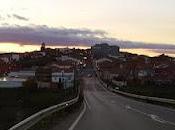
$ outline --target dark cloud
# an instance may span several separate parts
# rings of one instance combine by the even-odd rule
[[[28,21],[29,19],[25,17],[15,14],[13,14],[13,17],[19,20]]]
[[[175,45],[167,44],[151,44],[138,42],[124,41],[119,40],[115,38],[113,38],[107,37],[107,33],[105,31],[97,30],[93,31],[88,29],[83,29],[53,28],[49,27],[45,25],[41,26],[32,25],[30,26],[21,26],[17,25],[15,26],[8,26],[0,27],[0,43],[5,42],[20,43],[18,44],[25,45],[38,45],[42,43],[40,42],[46,42],[48,46],[49,45],[64,45],[68,46],[75,45],[81,45],[90,46],[95,44],[98,43],[106,42],[112,45],[117,45],[121,47],[122,48],[137,48],[158,49],[175,49]]]

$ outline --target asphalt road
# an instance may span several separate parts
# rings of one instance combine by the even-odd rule
[[[121,96],[108,91],[102,87],[98,80],[95,77],[87,78],[88,77],[84,78],[84,82],[85,108],[86,108],[81,118],[76,124],[72,129],[77,130],[175,130],[175,110],[173,109],[168,108],[156,105],[141,102]]]

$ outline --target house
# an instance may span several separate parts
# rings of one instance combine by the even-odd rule
[[[36,79],[38,88],[50,88],[51,87],[52,75],[52,71],[51,67],[47,66],[43,66],[45,67],[39,67],[36,71],[35,77]]]
[[[153,80],[155,84],[159,86],[166,85],[175,85],[174,81],[175,79],[175,64],[173,63],[169,64],[165,64],[157,66],[154,67],[154,75]]]
[[[80,60],[72,57],[66,56],[60,56],[62,57],[58,57],[57,60],[58,62],[60,60],[64,62],[64,61],[68,61],[72,62],[76,64],[79,64],[80,62]]]
[[[96,62],[96,66],[98,67],[96,67],[99,73],[100,77],[104,79],[105,80],[111,81],[113,78],[113,77],[117,77],[123,73],[124,74],[122,71],[124,68],[123,63],[117,60],[118,61],[105,60],[101,60],[98,62]]]
[[[66,54],[68,54],[72,52],[73,51],[69,48],[67,47],[65,48],[61,48],[59,49],[61,53]]]
[[[52,73],[52,83],[62,85],[64,89],[66,89],[74,86],[74,82],[75,78],[74,75],[75,77],[74,69],[72,68],[66,68],[62,69],[58,68],[54,68],[53,72]]]
[[[16,88],[23,87],[23,82],[24,82],[28,79],[24,78],[20,78],[10,77],[3,77],[1,78],[0,79],[0,88]]]
[[[96,68],[97,67],[99,63],[107,62],[111,62],[112,64],[112,60],[111,60],[107,58],[101,58],[95,61]]]
[[[17,63],[11,62],[13,63],[7,62],[3,61],[5,60],[0,59],[0,75],[3,75],[9,73],[9,72],[18,70],[20,67],[20,65],[15,64]]]
[[[75,68],[73,63],[72,65],[72,62],[59,61],[59,62],[52,63],[49,65],[42,67],[38,68],[36,72],[36,78],[38,86],[38,88],[61,88],[66,89],[74,86],[75,74]]]
[[[9,63],[15,61],[19,61],[20,57],[20,54],[18,53],[3,53],[5,54],[0,54],[0,59],[7,63]]]
[[[29,70],[23,70],[19,71],[13,71],[9,73],[8,74],[9,77],[23,77],[24,78],[35,77],[35,71]]]

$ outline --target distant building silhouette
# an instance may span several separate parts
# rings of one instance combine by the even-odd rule
[[[44,41],[41,45],[41,51],[45,51],[45,44]]]
[[[109,55],[115,56],[119,55],[119,47],[117,46],[111,46],[106,43],[101,43],[103,44],[97,44],[91,47],[93,58],[100,59],[98,58],[103,58]]]

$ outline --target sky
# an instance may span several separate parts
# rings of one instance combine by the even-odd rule
[[[175,0],[0,0],[0,51],[7,51],[6,46],[19,50],[24,49],[25,51],[36,49],[39,44],[43,41],[47,42],[51,46],[68,45],[89,46],[97,42],[98,43],[105,41],[110,43],[119,45],[123,48],[129,48],[168,49],[174,49],[175,43]],[[21,49],[18,49],[18,45]]]

